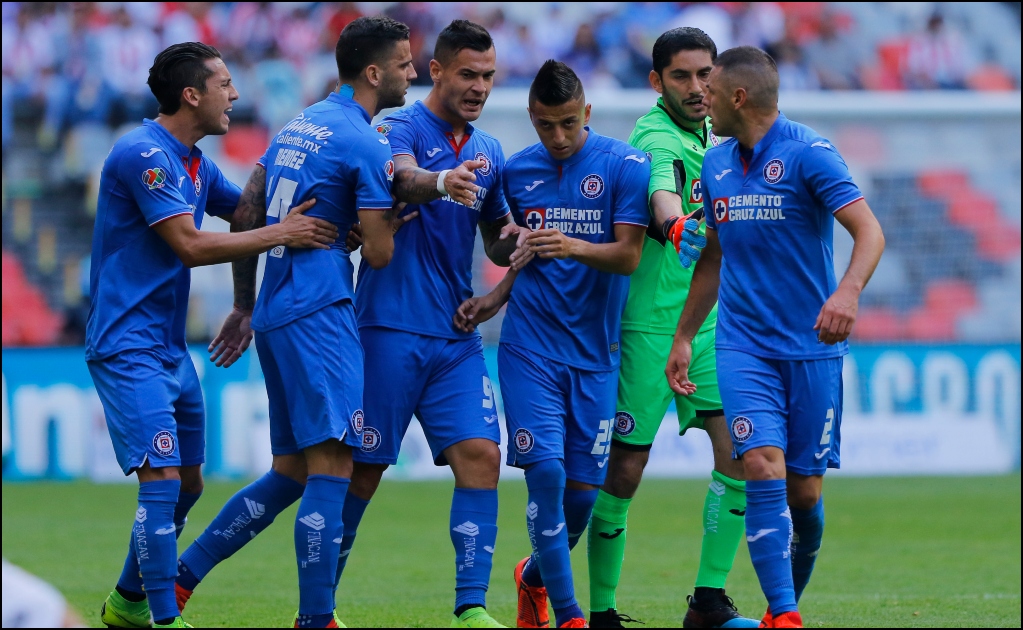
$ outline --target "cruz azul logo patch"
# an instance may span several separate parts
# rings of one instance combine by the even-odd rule
[[[526,454],[534,447],[534,439],[530,431],[524,428],[518,428],[514,434],[513,441],[517,452],[521,454]]]
[[[351,422],[354,429],[356,433],[362,433],[364,429],[364,413],[360,408],[353,413]]]
[[[713,200],[712,208],[714,213],[714,218],[716,223],[723,223],[728,221],[728,198],[717,198]]]
[[[160,431],[153,437],[153,449],[160,455],[166,457],[173,454],[175,450],[175,439],[172,433],[168,431]]]
[[[736,416],[731,423],[731,430],[734,441],[742,443],[746,441],[753,435],[753,425],[750,419],[744,416]]]
[[[592,174],[585,177],[580,184],[580,191],[583,196],[589,199],[596,199],[604,192],[604,183],[601,177],[596,174]]]
[[[144,171],[142,175],[142,182],[151,190],[163,188],[167,179],[166,175],[162,168],[158,167],[154,167]]]
[[[620,411],[616,413],[615,424],[615,432],[621,436],[628,436],[635,430],[636,422],[633,416],[627,412]]]
[[[781,159],[772,159],[765,165],[763,173],[765,181],[769,184],[774,184],[780,181],[783,177],[785,168]]]
[[[477,161],[483,162],[483,166],[475,170],[482,175],[487,176],[491,174],[492,170],[492,162],[486,154],[482,152],[477,152],[474,159]]]
[[[528,208],[525,213],[525,224],[532,231],[543,229],[545,222],[545,210],[542,208]]]
[[[382,441],[380,433],[375,429],[371,427],[366,427],[363,432],[363,437],[361,449],[364,452],[372,452],[376,450],[380,447]]]
[[[703,200],[703,195],[701,179],[697,178],[692,181],[689,202],[695,204],[702,204]]]

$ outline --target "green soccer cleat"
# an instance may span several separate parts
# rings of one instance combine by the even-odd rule
[[[336,610],[333,613],[333,625],[327,627],[334,628],[348,628],[344,623],[341,622]],[[299,617],[299,613],[296,611],[293,622],[292,627],[297,628],[299,627],[298,622]]]
[[[502,625],[490,616],[485,608],[477,606],[469,609],[462,613],[462,615],[454,618],[450,628],[506,628],[507,626]]]
[[[193,626],[184,621],[182,617],[178,616],[172,620],[170,624],[162,625],[154,623],[153,628],[193,628]]]
[[[152,622],[148,600],[144,600],[140,602],[131,602],[122,597],[115,589],[105,600],[101,609],[101,622],[110,628],[148,628],[152,626]]]

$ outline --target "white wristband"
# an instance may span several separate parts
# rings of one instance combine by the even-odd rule
[[[436,187],[439,193],[446,196],[448,194],[446,189],[444,180],[451,169],[446,169],[439,172],[438,174]]]

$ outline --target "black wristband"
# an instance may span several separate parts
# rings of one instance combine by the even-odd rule
[[[661,241],[662,245],[667,243],[670,233],[674,226],[681,218],[677,216],[672,216],[662,224],[661,229],[662,235],[662,239]]]

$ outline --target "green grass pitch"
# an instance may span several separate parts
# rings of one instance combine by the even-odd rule
[[[826,485],[827,525],[818,567],[801,605],[807,627],[1020,626],[1021,488],[1019,476],[972,478],[829,479]],[[454,580],[453,556],[447,530],[451,483],[384,483],[365,517],[338,597],[341,616],[349,626],[443,626],[450,623]],[[99,623],[98,609],[120,572],[135,504],[133,485],[3,484],[3,556],[54,583],[93,626]],[[700,516],[706,482],[649,479],[644,483],[630,515],[629,544],[619,595],[620,610],[655,627],[679,626],[695,574],[700,544]],[[292,541],[293,508],[244,550],[215,570],[199,588],[188,608],[186,618],[198,627],[287,627],[297,606],[297,592]],[[525,485],[520,481],[502,483],[500,528],[489,606],[496,619],[514,625],[515,593],[511,577],[513,565],[529,551],[524,526]],[[766,606],[743,544],[728,589],[743,613],[758,617]],[[239,484],[211,483],[190,517],[180,548],[200,532]],[[573,552],[577,592],[585,610],[588,602],[585,541]]]

